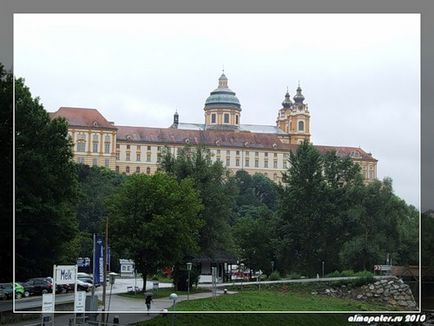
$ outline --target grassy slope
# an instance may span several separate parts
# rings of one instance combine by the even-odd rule
[[[275,326],[280,325],[299,326],[303,326],[307,325],[312,326],[331,326],[348,325],[347,319],[347,315],[298,315],[276,314],[188,314],[176,315],[175,325],[179,326],[183,325],[187,326],[208,326],[212,325],[237,326],[244,326],[259,325],[263,326],[270,325]],[[167,326],[172,325],[172,315],[164,317],[157,317],[148,321],[136,324],[138,325],[149,326]]]
[[[220,296],[216,298],[186,301],[180,302],[177,306],[177,310],[192,311],[271,311],[361,311],[372,310],[370,311],[391,310],[385,306],[361,301],[328,297],[318,295],[314,296],[309,293],[291,292],[285,292],[269,290],[263,290],[259,291],[244,291],[236,294]]]

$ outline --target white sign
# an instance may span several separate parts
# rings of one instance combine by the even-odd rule
[[[56,270],[55,275],[55,283],[58,284],[71,284],[76,282],[76,265],[64,265],[62,266],[60,265],[55,267]]]
[[[44,293],[42,296],[42,311],[45,312],[52,312],[54,311],[53,302],[53,294],[51,293]]]
[[[78,291],[75,293],[74,310],[76,312],[85,312],[85,308],[86,292],[84,291]]]

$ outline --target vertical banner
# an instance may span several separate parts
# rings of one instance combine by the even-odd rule
[[[100,284],[103,279],[104,266],[103,249],[104,251],[103,243],[103,239],[101,235],[96,235],[95,240],[95,256],[94,261],[95,263],[93,269],[94,286]]]

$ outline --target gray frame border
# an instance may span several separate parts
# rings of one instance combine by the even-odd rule
[[[434,166],[434,149],[431,141],[434,137],[434,131],[430,124],[434,121],[434,110],[430,109],[434,106],[434,48],[434,34],[430,31],[434,31],[434,2],[427,0],[415,0],[411,2],[403,0],[393,0],[354,2],[350,2],[346,0],[308,0],[301,3],[289,3],[283,0],[275,0],[264,2],[258,0],[248,1],[232,1],[224,0],[217,2],[205,4],[199,0],[188,0],[184,1],[166,0],[153,3],[145,3],[138,0],[125,1],[121,3],[114,0],[95,0],[90,3],[84,0],[78,0],[73,3],[69,2],[60,3],[55,0],[7,1],[0,5],[0,37],[2,44],[0,51],[0,60],[8,70],[12,70],[13,64],[13,52],[12,17],[13,13],[58,13],[62,12],[77,13],[120,13],[135,12],[158,13],[162,12],[179,13],[232,13],[270,13],[275,12],[286,13],[421,13],[421,118],[421,211],[434,208],[434,202],[431,198],[434,191],[434,172],[430,166]],[[419,294],[421,300],[421,290]]]

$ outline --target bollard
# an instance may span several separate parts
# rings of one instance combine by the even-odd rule
[[[119,316],[117,315],[115,315],[113,319],[113,324],[119,324],[120,320],[119,322]]]
[[[227,289],[225,287],[224,292],[224,294],[227,294]]]

